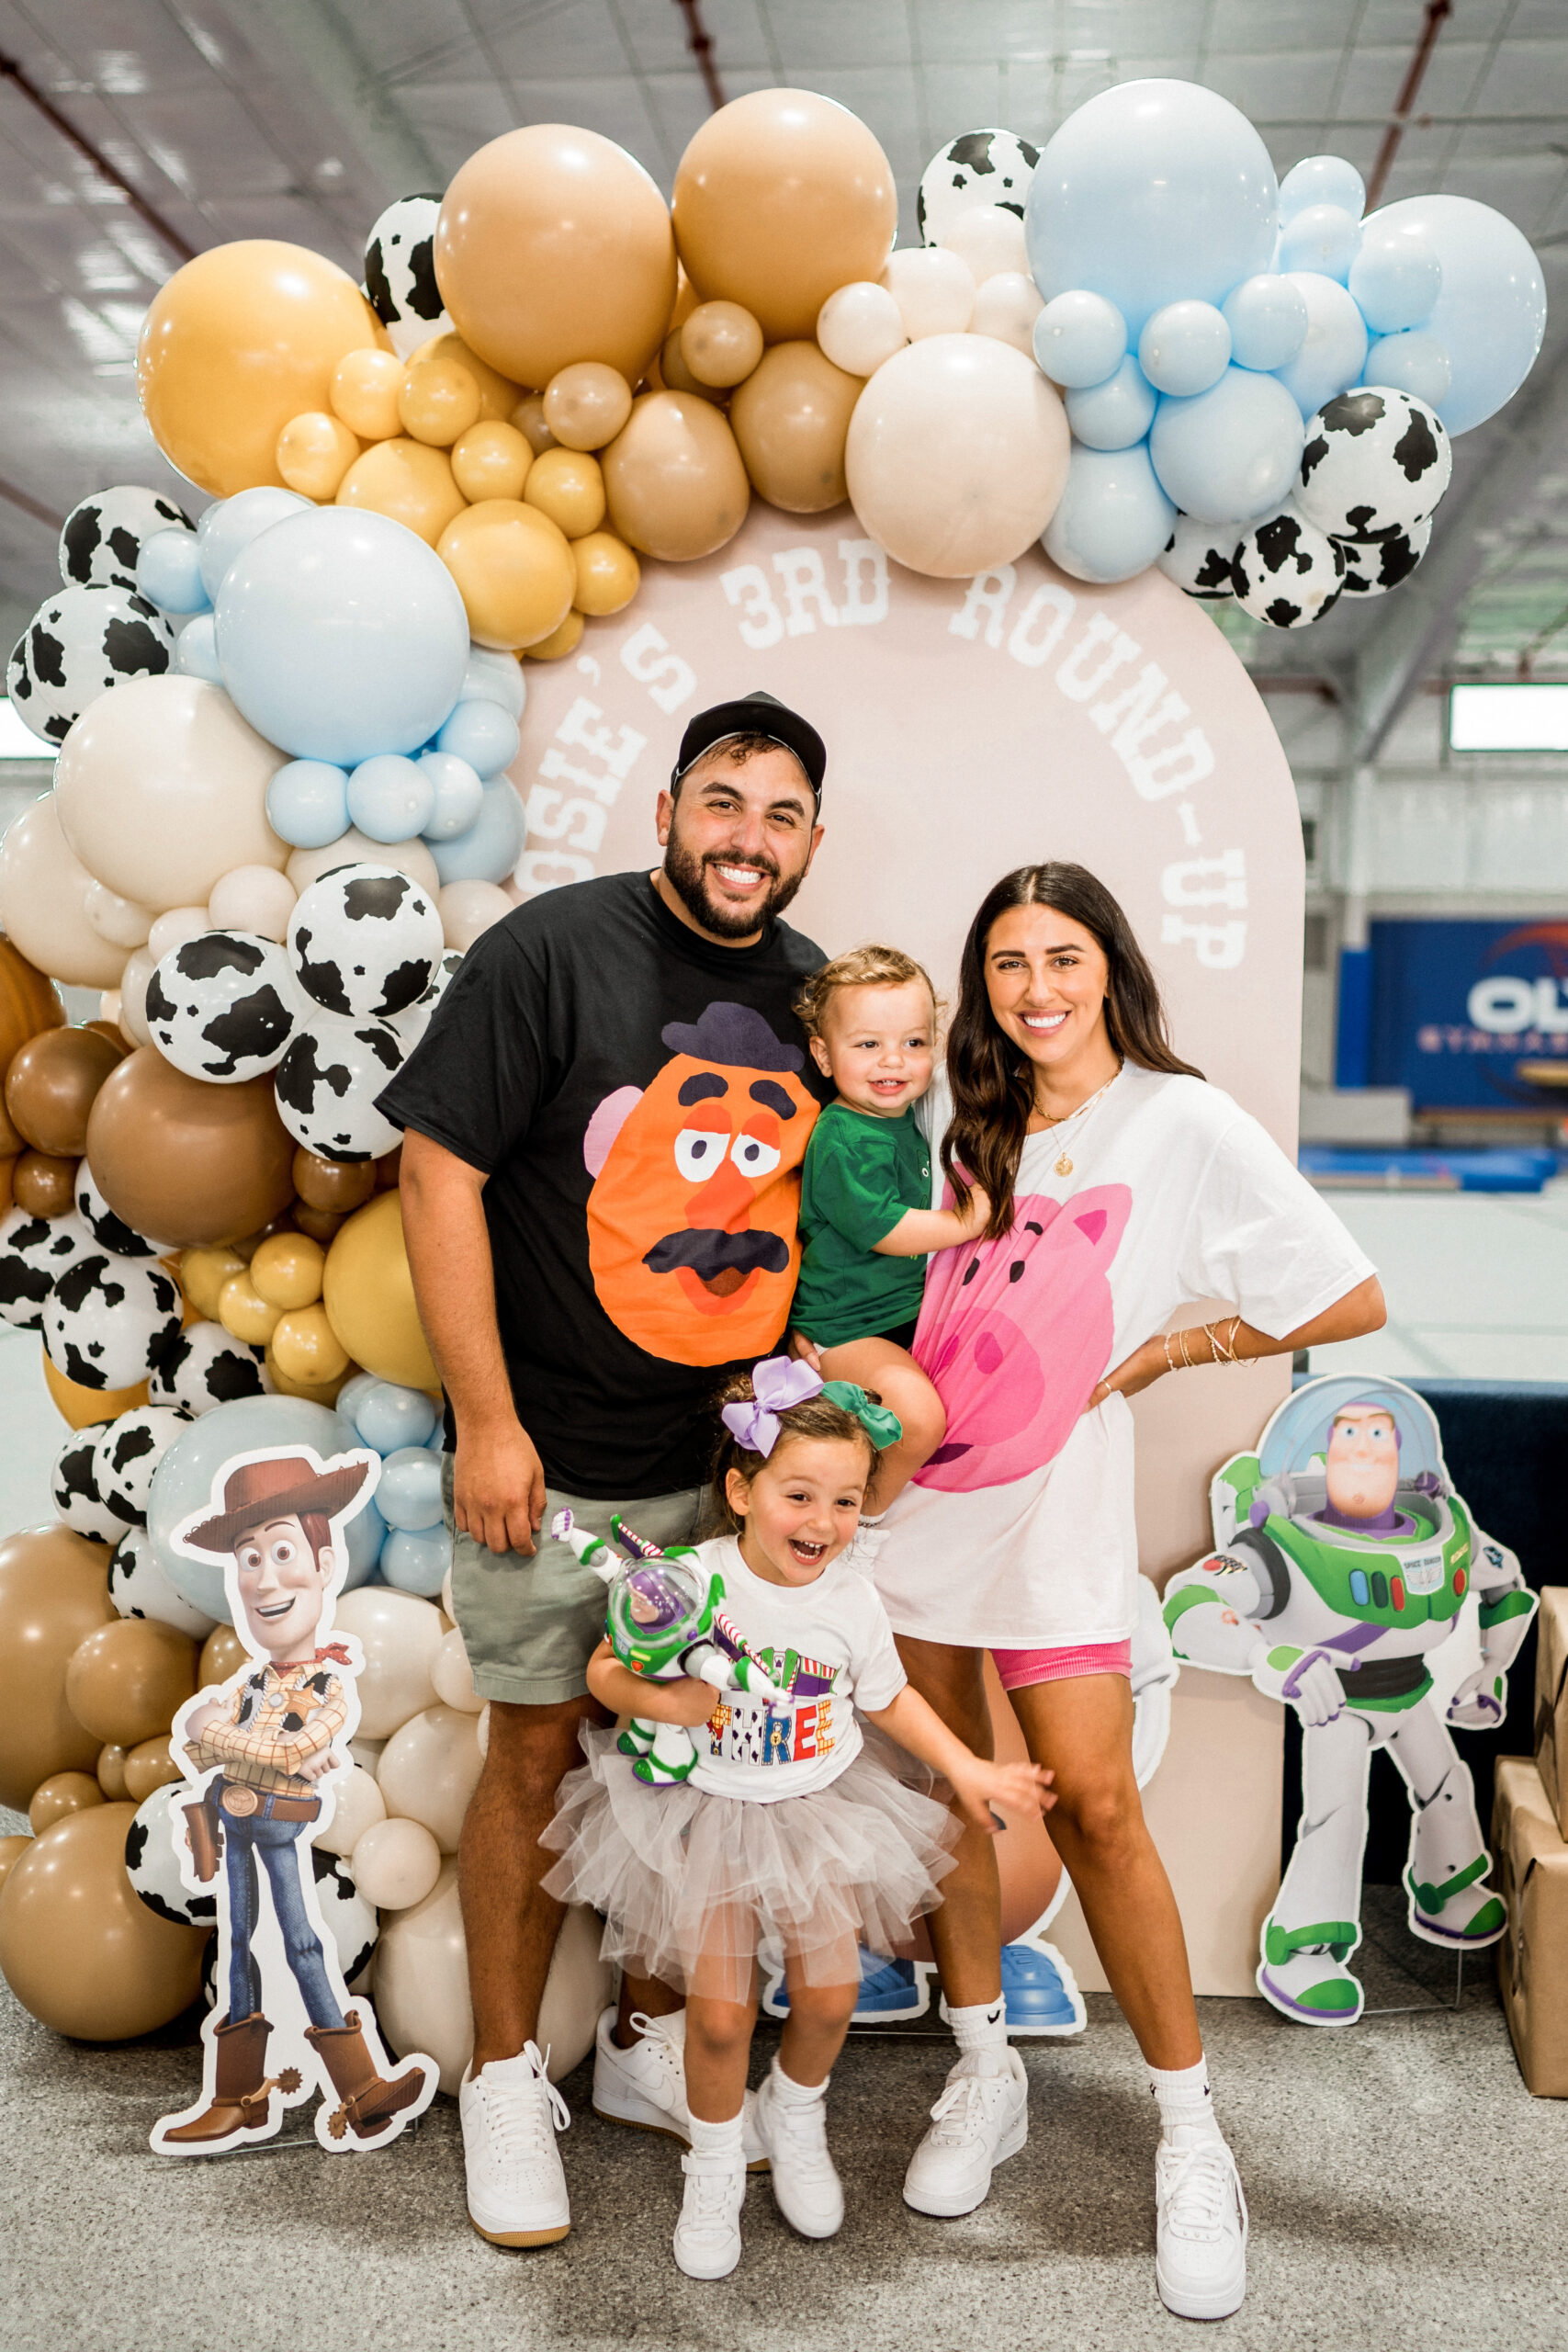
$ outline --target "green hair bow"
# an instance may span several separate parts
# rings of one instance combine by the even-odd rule
[[[860,1422],[879,1452],[897,1442],[903,1434],[902,1423],[890,1408],[873,1401],[863,1387],[852,1382],[834,1380],[824,1384],[820,1392],[824,1398],[848,1412]]]

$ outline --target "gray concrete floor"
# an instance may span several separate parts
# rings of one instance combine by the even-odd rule
[[[505,2254],[479,2240],[466,2222],[456,2106],[440,2099],[417,2134],[377,2157],[332,2159],[314,2147],[197,2163],[153,2158],[144,2137],[153,2117],[188,2097],[197,2070],[187,2028],[119,2049],[62,2043],[4,1996],[0,2006],[0,2345],[30,2352],[185,2352],[304,2343],[314,2352],[572,2346],[583,2352],[733,2352],[737,2342],[798,2352],[959,2352],[1055,2346],[1125,2352],[1191,2339],[1156,2303],[1153,2281],[1152,2114],[1133,2041],[1109,1997],[1090,1996],[1089,2031],[1072,2042],[1021,2044],[1032,2079],[1031,2140],[973,2217],[942,2223],[911,2214],[898,2198],[903,2165],[948,2063],[948,2046],[916,2035],[852,2041],[834,2076],[829,2126],[850,2206],[843,2233],[829,2245],[802,2243],[777,2218],[763,2179],[749,2188],[743,2263],[731,2280],[706,2287],[682,2278],[668,2254],[681,2183],[672,2144],[599,2122],[590,2111],[588,2066],[565,2086],[575,2119],[563,2148],[578,2219],[567,2242],[534,2254]],[[1488,1973],[1478,1968],[1461,2012],[1378,2018],[1344,2032],[1293,2029],[1260,2002],[1201,2003],[1221,2113],[1240,2161],[1254,2212],[1250,2298],[1220,2338],[1232,2352],[1559,2352],[1568,2342],[1568,2104],[1533,2101],[1522,2087]],[[1427,2000],[1452,1984],[1451,1962],[1409,1941],[1393,1890],[1369,1889],[1365,1978],[1372,2001]],[[773,2032],[761,2028],[754,2058],[765,2064]]]

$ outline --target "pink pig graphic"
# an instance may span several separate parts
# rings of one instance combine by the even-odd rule
[[[947,1413],[946,1440],[915,1477],[920,1486],[945,1491],[967,1491],[1017,1481],[1055,1459],[1110,1359],[1114,1317],[1108,1277],[1128,1220],[1133,1195],[1124,1184],[1089,1188],[1064,1203],[1038,1195],[1019,1195],[1011,1232],[1002,1239],[947,1250],[935,1257],[928,1275],[913,1353],[939,1391]]]

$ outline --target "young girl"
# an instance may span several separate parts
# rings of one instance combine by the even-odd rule
[[[736,2267],[746,2171],[742,2118],[760,1958],[784,1971],[791,2003],[778,2053],[749,2118],[770,2162],[776,2206],[802,2235],[826,2239],[840,2226],[843,2195],[825,2140],[825,2089],[859,1996],[858,1944],[891,1954],[919,1914],[934,1905],[958,1828],[943,1806],[902,1782],[861,1731],[860,1713],[949,1781],[966,1822],[991,1832],[991,1801],[1025,1813],[1049,1804],[1048,1773],[979,1760],[907,1684],[881,1604],[868,1580],[843,1562],[878,1450],[897,1441],[897,1419],[858,1385],[823,1382],[807,1364],[777,1357],[728,1387],[714,1487],[732,1533],[697,1547],[703,1566],[723,1575],[726,1611],[782,1698],[722,1693],[694,1679],[658,1683],[635,1677],[603,1644],[587,1668],[591,1691],[615,1713],[706,1728],[692,1778],[673,1788],[638,1782],[612,1730],[584,1729],[588,1765],[563,1782],[561,1808],[541,1842],[563,1854],[543,1883],[560,1901],[586,1901],[607,1915],[604,1955],[685,1989],[685,2079],[693,2134],[673,2257],[687,2276],[717,2279]]]
[[[918,963],[896,949],[870,944],[834,958],[812,976],[795,1007],[818,1065],[838,1091],[818,1118],[805,1159],[799,1214],[805,1250],[791,1317],[793,1328],[811,1341],[825,1374],[874,1387],[887,1398],[904,1430],[876,1467],[873,1498],[878,1516],[935,1451],[945,1434],[945,1415],[935,1390],[910,1356],[929,1253],[979,1238],[989,1217],[984,1192],[972,1191],[962,1210],[931,1210],[931,1148],[913,1110],[932,1081],[938,1009],[930,978]]]

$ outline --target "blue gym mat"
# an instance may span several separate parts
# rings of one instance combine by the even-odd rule
[[[1297,1164],[1317,1189],[1371,1189],[1502,1193],[1537,1193],[1558,1171],[1558,1154],[1547,1149],[1486,1149],[1472,1151],[1418,1151],[1400,1149],[1355,1148],[1310,1145],[1300,1148]]]

